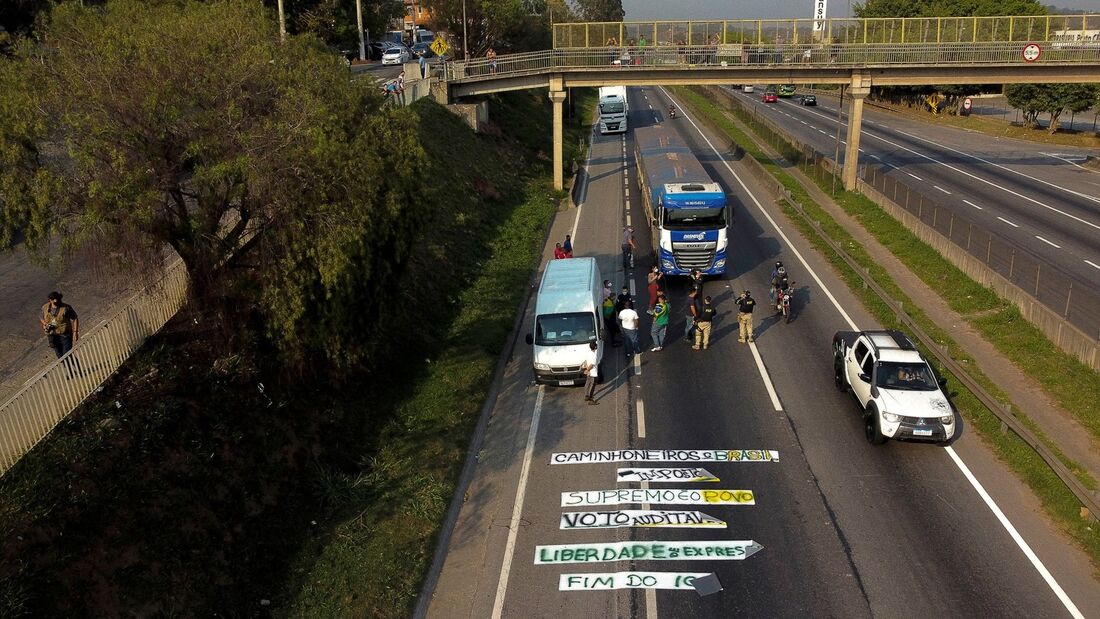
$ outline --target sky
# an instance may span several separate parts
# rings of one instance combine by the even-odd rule
[[[771,18],[811,18],[814,0],[622,0],[627,20],[748,19]],[[1090,13],[1100,12],[1100,0],[1054,0],[1048,3],[1062,8],[1075,9]],[[828,0],[827,17],[846,17],[853,3],[848,0]]]

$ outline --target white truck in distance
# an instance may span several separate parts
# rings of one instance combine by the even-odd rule
[[[601,134],[627,132],[627,118],[628,110],[626,86],[612,86],[610,87],[600,87],[599,92],[599,125]]]
[[[942,443],[949,443],[955,435],[957,426],[953,409],[942,389],[946,381],[938,378],[931,367],[909,339],[902,332],[881,330],[877,331],[840,331],[833,336],[834,376],[836,387],[842,391],[851,390],[862,409],[866,439],[874,445],[882,444],[888,439]]]

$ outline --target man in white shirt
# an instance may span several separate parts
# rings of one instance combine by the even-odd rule
[[[632,301],[628,300],[623,303],[623,308],[619,313],[618,317],[624,338],[626,355],[628,360],[639,350],[638,331],[640,319],[636,311],[634,310]]]
[[[590,350],[582,366],[586,373],[585,396],[585,401],[590,405],[598,405],[598,401],[595,400],[594,396],[598,375],[597,342],[590,342],[589,346]]]

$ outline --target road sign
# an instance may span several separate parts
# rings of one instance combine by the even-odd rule
[[[442,56],[449,50],[449,46],[446,42],[441,36],[437,36],[433,42],[430,47],[433,52],[438,56]]]
[[[1027,62],[1034,62],[1039,59],[1042,53],[1041,47],[1035,43],[1028,43],[1022,50],[1022,57]]]
[[[967,111],[971,110],[972,106],[972,102],[971,98],[968,97],[964,99],[963,106],[964,110],[968,110]]]

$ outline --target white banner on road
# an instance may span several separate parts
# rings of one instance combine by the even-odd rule
[[[716,482],[720,480],[704,468],[619,468],[617,472],[617,482]]]
[[[613,511],[566,512],[561,515],[560,529],[585,529],[639,527],[672,528],[696,528],[701,527],[726,528],[726,522],[697,511],[653,510],[612,510]]]
[[[617,488],[606,490],[574,491],[561,493],[561,507],[573,507],[604,506],[626,504],[699,504],[722,505],[755,505],[754,491],[749,490],[719,489]]]
[[[750,449],[748,450],[624,450],[581,452],[561,452],[552,454],[551,464],[574,464],[614,462],[779,462],[779,452],[774,450]]]
[[[555,564],[651,560],[744,560],[764,547],[752,540],[692,541],[646,541],[536,546],[534,565]]]
[[[628,589],[681,589],[694,590],[694,580],[710,575],[706,573],[645,572],[618,572],[614,573],[594,573],[562,574],[559,578],[559,591],[586,591]]]

